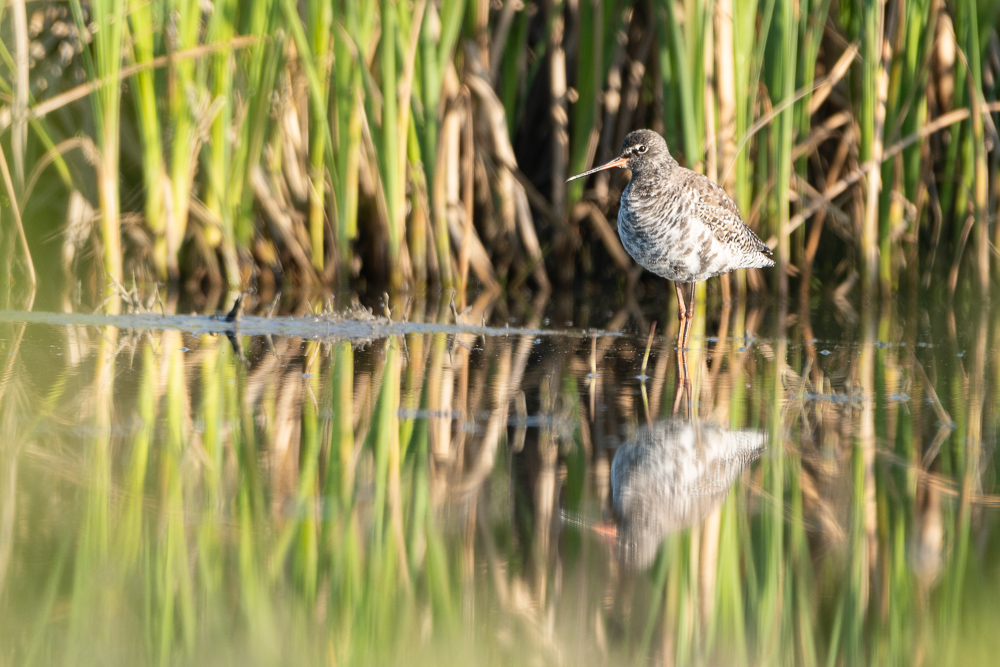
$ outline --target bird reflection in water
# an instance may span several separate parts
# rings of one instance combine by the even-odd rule
[[[616,531],[616,549],[619,560],[625,569],[644,569],[652,563],[659,547],[668,534],[699,523],[721,504],[740,473],[763,452],[767,438],[765,431],[754,429],[731,430],[691,415],[690,387],[685,372],[680,371],[677,391],[686,406],[686,416],[677,416],[682,401],[675,401],[673,417],[655,421],[641,427],[635,436],[619,447],[614,456],[611,468],[612,500],[620,522]],[[679,355],[679,370],[686,367],[686,358],[681,359],[682,351]]]

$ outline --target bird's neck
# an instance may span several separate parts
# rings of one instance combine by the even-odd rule
[[[648,164],[637,170],[632,171],[630,182],[627,187],[634,194],[640,196],[651,195],[663,189],[679,167],[678,163],[670,155],[654,164]]]

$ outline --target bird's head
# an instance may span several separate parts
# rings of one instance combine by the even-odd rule
[[[570,178],[567,182],[576,179],[604,170],[619,167],[627,168],[634,172],[639,172],[648,167],[657,166],[665,167],[674,164],[665,141],[657,132],[647,129],[630,132],[623,141],[618,157],[605,164]]]

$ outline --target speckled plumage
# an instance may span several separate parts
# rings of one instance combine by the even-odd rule
[[[623,142],[620,157],[629,159],[626,165],[632,172],[632,178],[622,195],[618,221],[619,234],[626,250],[644,268],[669,280],[681,282],[701,281],[739,269],[774,266],[770,250],[742,220],[737,206],[724,190],[705,176],[679,166],[670,154],[664,140],[653,130],[638,130],[629,134]]]
[[[632,170],[632,178],[622,194],[618,222],[619,234],[624,248],[642,267],[674,282],[682,325],[678,347],[685,348],[694,310],[695,282],[740,269],[774,267],[771,251],[742,220],[737,206],[724,190],[705,176],[679,166],[671,155],[663,138],[651,129],[632,131],[624,140],[618,158],[567,180],[574,180],[605,169],[624,167]],[[690,284],[690,299],[687,307],[680,287],[682,281]]]
[[[617,449],[612,463],[611,478],[613,504],[620,521],[617,542],[618,559],[629,569],[642,569],[652,562],[659,545],[668,533],[698,523],[721,503],[741,471],[762,453],[768,436],[761,430],[745,429],[732,431],[713,424],[696,420],[668,419],[640,429],[635,437]]]

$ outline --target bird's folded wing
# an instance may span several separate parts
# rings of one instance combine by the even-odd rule
[[[699,178],[697,183],[689,184],[698,189],[702,217],[719,240],[727,244],[735,244],[750,252],[755,250],[770,256],[771,251],[743,221],[738,208],[734,201],[723,188],[706,177],[696,173]]]

